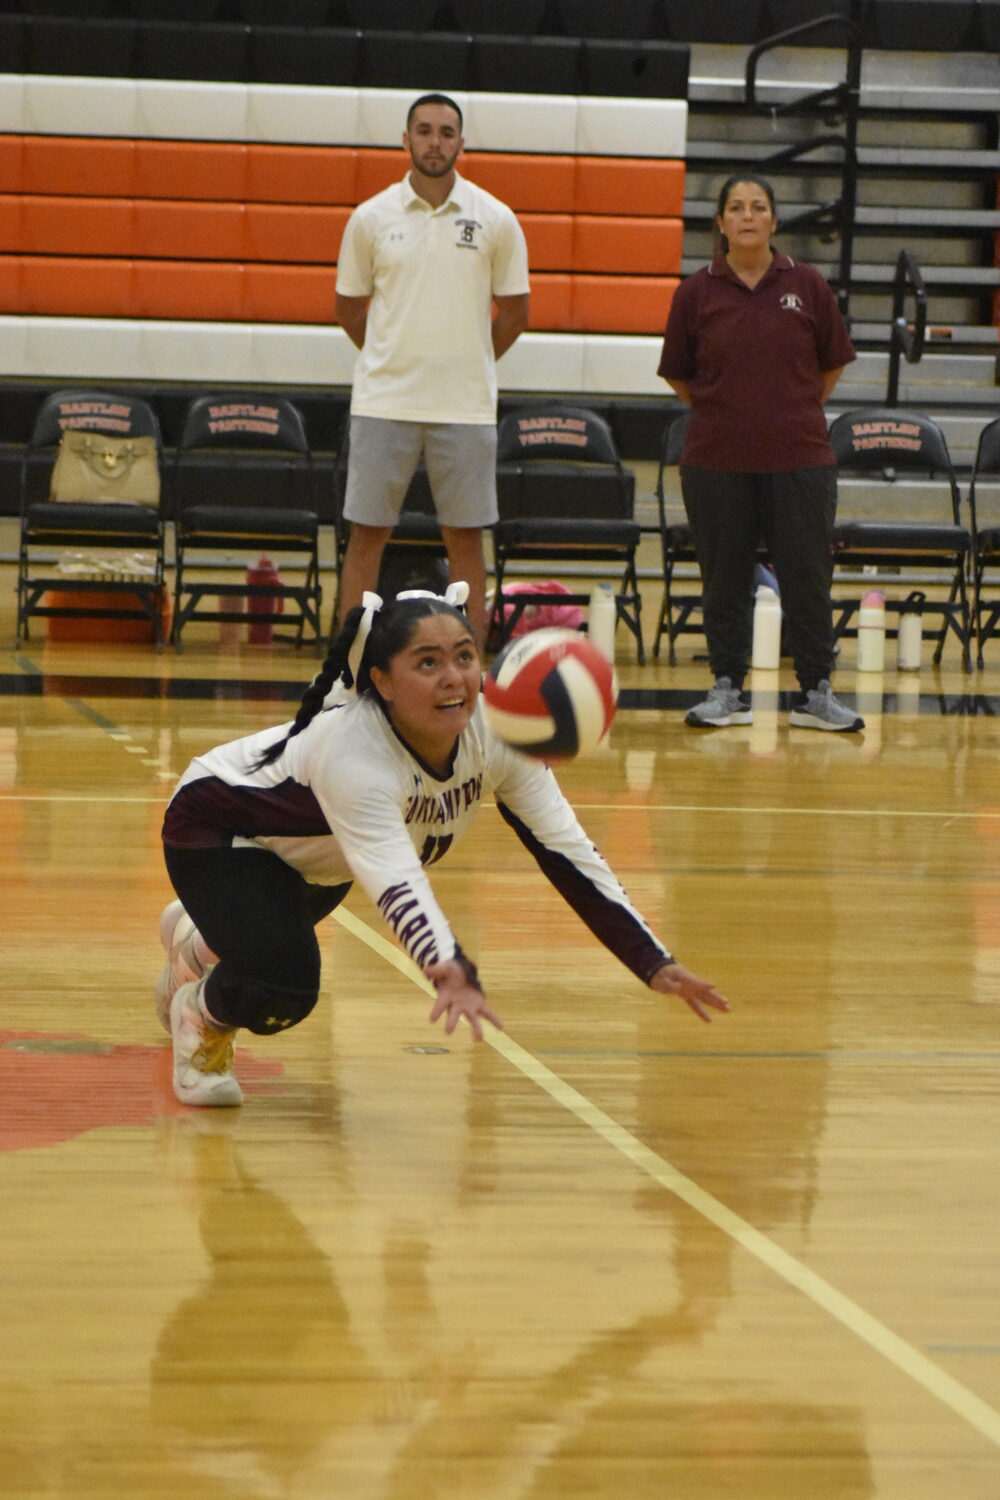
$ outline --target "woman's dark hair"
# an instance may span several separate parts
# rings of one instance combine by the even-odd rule
[[[346,614],[343,626],[333,641],[319,672],[307,688],[288,734],[265,752],[253,765],[254,770],[262,769],[279,758],[290,739],[303,731],[322,709],[325,699],[337,681],[342,680],[349,689],[352,685],[359,696],[368,692],[375,693],[370,676],[372,667],[386,672],[393,658],[410,643],[418,620],[435,615],[450,615],[468,627],[467,617],[460,609],[437,596],[426,596],[418,598],[396,599],[388,602],[375,612],[354,681],[348,659],[365,613],[364,606],[357,606]]]
[[[716,247],[724,253],[728,250],[728,240],[719,227],[717,221],[723,214],[730,194],[737,183],[746,182],[758,187],[765,193],[773,215],[777,213],[774,188],[769,180],[752,171],[734,172],[723,184],[717,197],[716,212],[713,224]]]

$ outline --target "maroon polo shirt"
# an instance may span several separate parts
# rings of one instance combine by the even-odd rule
[[[691,466],[733,472],[780,472],[833,464],[820,394],[822,373],[845,365],[857,357],[829,284],[817,270],[776,252],[769,270],[753,290],[737,277],[723,255],[682,282],[671,303],[658,374],[691,384],[692,405],[682,462]]]

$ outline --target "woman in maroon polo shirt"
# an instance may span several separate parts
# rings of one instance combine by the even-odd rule
[[[844,368],[856,355],[835,299],[821,273],[775,250],[770,241],[778,225],[773,188],[762,178],[737,174],[720,191],[716,224],[721,242],[711,264],[684,280],[673,298],[658,371],[691,409],[680,469],[682,492],[702,575],[704,625],[715,682],[706,699],[689,712],[685,721],[694,727],[713,728],[753,722],[750,701],[743,689],[751,648],[753,587],[759,541],[765,542],[779,582],[786,632],[803,698],[791,711],[790,724],[829,731],[861,731],[865,722],[835,699],[830,682],[834,663],[831,536],[836,506],[836,470],[823,409]]]

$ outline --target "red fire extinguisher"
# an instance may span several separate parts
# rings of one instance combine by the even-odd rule
[[[256,565],[246,568],[247,597],[247,613],[282,614],[284,607],[284,600],[281,596],[265,595],[255,591],[255,585],[265,585],[280,586],[283,581],[276,565],[267,554],[261,554]],[[272,622],[251,622],[248,626],[248,641],[253,644],[267,644],[273,641],[274,628]]]

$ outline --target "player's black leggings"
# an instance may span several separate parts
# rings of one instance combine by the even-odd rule
[[[165,865],[178,896],[207,944],[220,959],[206,982],[205,1000],[210,1016],[221,1023],[266,1035],[303,1021],[317,1003],[320,974],[320,951],[314,927],[343,900],[351,885],[314,886],[272,852],[255,848],[181,849],[165,845]]]

